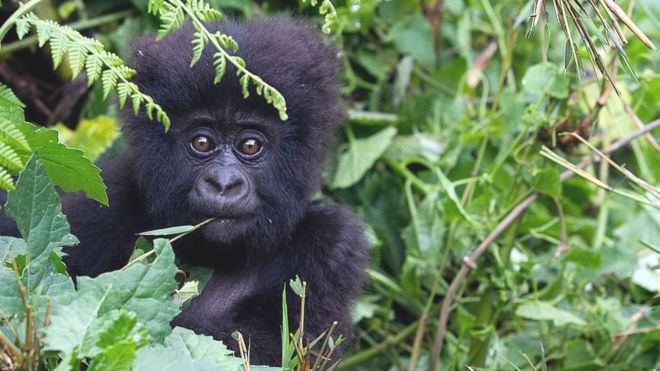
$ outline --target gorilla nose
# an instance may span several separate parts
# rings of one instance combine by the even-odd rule
[[[239,198],[243,197],[247,190],[247,183],[245,179],[238,171],[232,170],[226,171],[210,171],[204,178],[203,183],[205,184],[208,191],[216,195],[220,195],[230,199]]]

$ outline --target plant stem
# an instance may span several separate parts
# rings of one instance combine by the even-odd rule
[[[0,49],[1,47],[1,43],[11,27],[15,24],[18,19],[19,18],[26,14],[44,0],[31,0],[18,8],[0,27]]]

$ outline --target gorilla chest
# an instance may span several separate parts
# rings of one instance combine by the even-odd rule
[[[236,311],[247,301],[252,299],[256,293],[256,289],[258,280],[256,276],[252,274],[241,275],[243,274],[228,275],[215,271],[211,278],[199,296],[193,299],[190,306],[184,313],[188,315],[194,315],[198,320],[202,318],[209,320],[229,320]]]

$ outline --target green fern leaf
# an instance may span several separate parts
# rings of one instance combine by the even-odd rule
[[[236,41],[231,36],[222,34],[220,32],[216,32],[214,35],[223,49],[234,51],[235,53],[238,49],[238,45]]]
[[[193,54],[191,62],[190,67],[193,67],[200,59],[208,41],[206,35],[201,32],[194,32],[194,38],[192,42],[193,46]]]
[[[14,189],[14,185],[13,180],[11,176],[7,171],[6,169],[0,168],[0,188],[10,191]]]
[[[128,97],[130,93],[130,82],[120,82],[117,86],[118,100],[120,110],[121,108],[122,110]]]
[[[163,3],[160,11],[162,23],[159,28],[157,37],[157,41],[161,39],[165,36],[181,28],[185,20],[185,14],[183,9],[180,4],[174,5],[167,2]]]
[[[133,69],[124,65],[121,65],[114,69],[115,73],[120,76],[124,79],[129,79],[133,77],[136,73],[137,72]]]
[[[68,47],[68,43],[66,39],[63,35],[53,35],[50,39],[51,52],[53,63],[53,68],[56,69],[60,64],[67,48]]]
[[[133,94],[135,95],[131,95],[131,97],[134,113],[136,115],[138,114],[140,107],[142,103],[142,96],[138,94]]]
[[[243,95],[244,98],[248,98],[250,94],[249,93],[249,85],[250,79],[249,75],[245,74],[243,74],[239,79]]]
[[[148,1],[147,10],[148,12],[155,15],[159,12],[164,0],[150,0]]]
[[[224,76],[226,68],[226,60],[223,54],[219,52],[218,52],[214,54],[214,60],[213,64],[215,69],[215,75],[213,83],[216,84],[220,83],[220,82]]]
[[[25,136],[18,128],[15,123],[8,120],[0,120],[0,142],[8,144],[12,148],[26,151],[30,151],[30,146]]]
[[[19,156],[14,149],[9,146],[8,144],[0,142],[0,168],[4,168],[8,169],[11,173],[17,173],[25,167],[21,160]]]
[[[31,27],[30,20],[24,17],[20,17],[16,22],[16,32],[19,39],[23,39],[26,34],[30,31]]]
[[[72,79],[77,78],[84,68],[87,56],[81,45],[74,43],[68,47],[67,54],[69,62],[72,72]]]
[[[246,63],[244,59],[238,56],[233,56],[231,58],[234,64],[235,64],[243,68],[245,68],[246,67]]]
[[[103,94],[103,98],[106,99],[112,90],[112,89],[116,87],[118,77],[116,73],[112,69],[108,69],[103,72],[101,77],[102,83]]]
[[[14,103],[19,106],[19,107],[24,108],[25,106],[18,98],[9,87],[1,83],[0,84],[0,97],[4,98]]]
[[[51,37],[49,29],[47,26],[46,22],[38,22],[40,23],[36,23],[36,29],[39,47],[43,47],[49,40]]]
[[[203,0],[188,0],[186,5],[193,11],[196,17],[201,18],[202,22],[206,23],[219,20],[222,18],[222,14],[218,10],[214,9],[207,3]]]
[[[103,68],[103,61],[100,57],[100,55],[92,53],[87,58],[86,62],[85,67],[87,74],[87,83],[90,87],[101,75]]]

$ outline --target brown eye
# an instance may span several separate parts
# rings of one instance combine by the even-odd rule
[[[211,141],[208,136],[200,135],[195,137],[192,141],[192,145],[195,150],[202,153],[206,153],[210,151],[212,148]]]
[[[253,138],[248,138],[250,139],[246,139],[241,142],[239,148],[240,152],[246,155],[251,156],[256,154],[260,151],[262,147],[262,143],[258,140]]]

